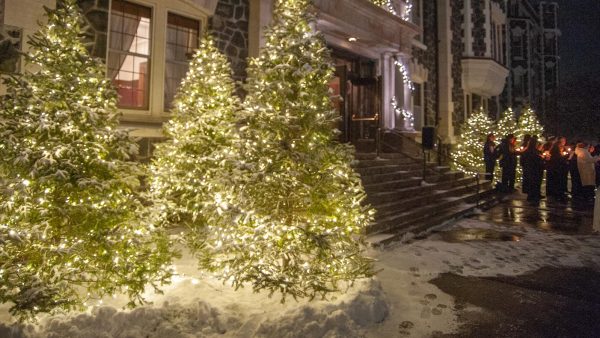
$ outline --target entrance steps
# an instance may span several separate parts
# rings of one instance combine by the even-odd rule
[[[385,245],[401,239],[409,233],[418,234],[448,221],[459,218],[474,211],[478,207],[484,207],[495,202],[495,195],[490,181],[483,181],[478,185],[476,177],[466,177],[463,173],[452,171],[447,167],[442,167],[429,163],[425,167],[425,178],[423,179],[424,163],[399,153],[384,153],[377,157],[375,153],[356,153],[355,170],[360,174],[367,196],[366,202],[376,210],[375,220],[367,229],[367,242],[374,246]]]

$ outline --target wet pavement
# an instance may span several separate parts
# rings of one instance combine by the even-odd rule
[[[455,308],[459,315],[459,332],[452,334],[440,334],[433,337],[600,337],[600,272],[585,268],[556,268],[546,267],[534,272],[522,276],[500,277],[466,277],[451,273],[442,274],[430,282],[455,298]],[[481,309],[472,309],[472,305]]]
[[[571,267],[547,266],[523,275],[513,276],[482,277],[464,276],[453,272],[441,274],[429,282],[455,298],[454,307],[459,319],[459,332],[451,334],[434,334],[433,337],[600,337],[600,272],[598,268],[600,257],[588,267],[576,268]],[[479,240],[490,241],[518,241],[521,237],[519,229],[533,227],[546,231],[575,236],[592,237],[593,206],[570,201],[566,203],[543,200],[537,205],[526,201],[526,195],[515,193],[504,197],[502,202],[490,209],[472,217],[474,219],[505,226],[507,231],[495,231],[476,229],[466,229],[452,230],[439,234],[443,240],[450,242]]]
[[[472,216],[473,219],[510,226],[531,226],[547,230],[568,234],[576,234],[580,235],[591,234],[593,231],[593,205],[571,201],[564,203],[556,201],[544,199],[537,203],[531,203],[526,200],[526,195],[519,192],[514,193],[503,197],[503,201],[494,207],[478,215]]]

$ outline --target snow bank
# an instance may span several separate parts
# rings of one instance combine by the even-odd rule
[[[294,337],[364,337],[365,330],[385,320],[388,314],[388,306],[380,283],[374,280],[363,280],[358,282],[345,293],[335,294],[328,300],[301,301],[287,300],[283,305],[277,297],[270,298],[265,294],[243,289],[237,291],[211,278],[194,278],[181,270],[195,271],[193,261],[183,261],[178,264],[179,275],[173,284],[166,289],[164,295],[148,295],[154,304],[130,310],[121,309],[126,302],[124,298],[104,299],[103,304],[90,308],[86,313],[41,317],[37,325],[0,324],[0,338],[131,338],[146,337],[165,338],[218,337],[271,337],[275,338]]]

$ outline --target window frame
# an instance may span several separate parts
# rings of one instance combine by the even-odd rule
[[[146,101],[143,107],[121,106],[119,102],[117,104],[118,109],[122,110],[137,111],[149,111],[151,108],[151,98],[153,90],[153,70],[154,66],[153,57],[155,53],[155,31],[156,11],[154,7],[149,4],[128,0],[115,0],[150,9],[149,38],[149,47],[148,45],[149,52],[147,56],[139,53],[127,53],[124,55],[130,55],[134,57],[148,57],[147,73],[146,75],[148,80],[147,89],[147,96]],[[110,71],[108,67],[110,54],[113,50],[111,47],[111,37],[113,33],[111,27],[111,23],[114,0],[110,0],[109,11],[109,17],[107,35],[107,53],[106,64],[107,76]],[[121,54],[122,50],[115,50],[112,52]],[[114,79],[108,79],[112,81]]]
[[[205,9],[188,1],[180,0],[161,1],[155,0],[124,0],[128,2],[151,8],[153,20],[151,31],[153,37],[150,44],[152,58],[151,71],[151,75],[149,85],[149,106],[145,109],[134,109],[118,107],[118,111],[122,114],[121,121],[129,123],[137,123],[158,124],[167,121],[171,115],[170,111],[164,109],[164,91],[166,52],[166,36],[168,12],[190,18],[200,21],[200,31],[202,35],[206,30],[210,14],[209,9]],[[145,129],[140,129],[132,133],[141,136],[157,137],[161,132],[149,132]],[[112,10],[113,0],[109,0],[109,14]],[[107,44],[110,43],[110,32],[107,38]],[[108,25],[110,26],[110,14]],[[108,75],[108,66],[106,66],[107,73]],[[107,46],[107,56],[108,54],[108,44]]]
[[[169,45],[168,34],[169,16],[170,14],[178,16],[186,19],[191,20],[197,21],[198,26],[197,44],[199,48],[204,32],[204,27],[203,25],[204,21],[200,18],[192,16],[186,13],[181,13],[178,11],[167,9],[166,14],[167,16],[165,30],[164,56],[163,79],[163,102],[162,104],[164,112],[168,112],[171,108],[167,107],[166,98],[166,82],[167,64],[169,60],[167,56],[167,52]],[[193,56],[188,61],[188,70],[189,68],[189,64],[192,60]],[[176,93],[174,93],[173,98],[175,97]],[[171,61],[177,61],[176,59]]]

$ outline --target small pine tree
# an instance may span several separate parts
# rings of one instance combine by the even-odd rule
[[[351,281],[373,274],[371,261],[362,255],[363,232],[372,219],[372,210],[362,205],[365,195],[360,179],[350,166],[353,159],[352,147],[337,142],[334,128],[338,114],[333,110],[328,84],[333,75],[329,52],[322,35],[311,30],[312,17],[308,13],[309,0],[279,0],[275,2],[274,24],[268,31],[266,45],[259,57],[250,63],[243,126],[241,131],[242,149],[239,174],[232,189],[215,196],[222,207],[223,222],[211,221],[209,246],[212,256],[206,259],[206,267],[219,273],[221,278],[232,282],[236,288],[250,282],[255,291],[265,290],[282,293],[282,302],[287,295],[312,298],[338,289],[340,281]]]
[[[496,135],[497,139],[501,139],[505,137],[510,134],[517,135],[518,128],[517,127],[517,122],[514,114],[511,108],[509,108],[502,113],[499,120],[495,123],[494,134]]]
[[[520,142],[525,137],[523,136],[527,134],[532,135],[537,135],[539,139],[543,136],[544,132],[544,128],[541,124],[536,114],[530,106],[527,106],[523,108],[521,115],[518,120],[517,127],[517,138]]]
[[[82,43],[81,16],[75,0],[64,0],[56,10],[47,9],[48,24],[30,38],[31,52],[25,59],[39,71],[25,73],[20,77],[9,78],[6,82],[8,93],[0,105],[0,150],[2,179],[0,197],[0,302],[13,302],[11,312],[22,319],[30,318],[37,313],[79,308],[96,298],[124,291],[130,296],[132,306],[143,301],[141,296],[148,282],[156,287],[170,278],[171,251],[168,239],[150,223],[138,219],[144,209],[138,192],[142,170],[130,159],[137,153],[137,146],[126,132],[117,129],[116,92],[106,78],[103,63],[90,57]]]
[[[517,122],[514,113],[511,108],[509,108],[503,112],[499,120],[495,123],[494,133],[498,141],[506,137],[507,135],[512,134],[516,136],[518,135],[518,131]],[[501,167],[498,165],[496,165],[494,174],[494,178],[499,181],[501,177]],[[522,177],[522,169],[519,165],[517,168],[516,180],[520,181]]]
[[[152,200],[164,210],[162,221],[174,226],[181,225],[189,227],[189,231],[185,236],[185,240],[194,251],[201,248],[205,240],[206,224],[212,205],[219,209],[220,205],[214,205],[215,195],[227,189],[232,183],[228,183],[233,166],[239,153],[236,149],[239,141],[236,125],[236,116],[241,104],[238,97],[234,95],[235,85],[231,77],[231,69],[225,56],[218,51],[211,38],[207,36],[203,40],[191,63],[186,77],[183,81],[174,102],[173,117],[165,126],[164,131],[169,140],[163,144],[158,144],[151,167],[150,183]]]
[[[485,172],[485,164],[483,158],[483,147],[487,136],[493,129],[493,122],[484,110],[479,110],[474,113],[461,125],[459,138],[457,143],[451,152],[452,164],[453,169],[460,171],[468,175],[472,175]]]

